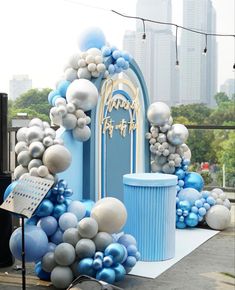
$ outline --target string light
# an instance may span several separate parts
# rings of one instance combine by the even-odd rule
[[[219,37],[233,37],[234,39],[234,47],[235,45],[235,34],[230,34],[210,33],[206,32],[195,29],[193,29],[173,23],[169,22],[158,21],[140,17],[136,16],[127,15],[112,9],[108,9],[101,7],[90,5],[73,0],[64,0],[64,1],[79,5],[86,7],[102,10],[109,12],[111,12],[125,18],[133,19],[137,20],[141,20],[143,24],[143,31],[142,40],[145,41],[146,39],[145,22],[156,23],[156,24],[173,26],[176,27],[176,66],[179,66],[178,53],[177,42],[177,38],[178,28],[194,33],[198,34],[205,35],[205,41],[206,39],[205,47],[203,51],[203,55],[207,53],[207,38],[208,36]],[[234,60],[233,68],[235,71],[235,62]]]
[[[176,67],[180,66],[179,65],[178,54],[178,26],[176,26],[176,34],[175,45],[176,59]]]
[[[205,47],[203,51],[203,54],[206,55],[207,51],[207,34],[205,34]]]
[[[146,36],[145,25],[145,21],[146,20],[142,19],[143,27],[143,32],[142,39],[145,40],[146,40]]]

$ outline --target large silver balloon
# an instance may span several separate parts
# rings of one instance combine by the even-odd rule
[[[154,125],[158,125],[161,126],[165,125],[168,121],[170,117],[170,109],[165,103],[161,102],[155,102],[150,105],[147,112],[147,117],[150,123]]]
[[[174,145],[180,145],[184,143],[187,139],[189,134],[188,131],[188,130],[184,125],[180,124],[173,124],[171,128],[167,133],[167,137],[169,142]]]
[[[77,79],[79,80],[74,80],[69,86],[67,90],[66,96],[67,102],[71,102],[71,103],[75,104],[76,108],[79,109],[86,111],[90,110],[96,106],[98,99],[98,91],[94,84],[88,80],[84,79]]]

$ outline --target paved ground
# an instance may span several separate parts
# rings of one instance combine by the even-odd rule
[[[235,208],[235,204],[233,204],[232,211],[232,222],[230,227],[212,238],[166,271],[156,279],[149,279],[128,275],[124,281],[123,281],[116,285],[124,289],[143,290],[167,289],[192,290],[214,289],[223,290],[235,290]],[[11,268],[0,268],[0,290],[16,290],[21,289],[21,274]],[[37,279],[33,273],[33,269],[31,265],[27,265],[27,271],[28,275],[27,288],[29,290],[50,290],[55,289],[48,283]]]

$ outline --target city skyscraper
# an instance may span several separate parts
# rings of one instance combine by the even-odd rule
[[[163,101],[170,105],[175,105],[178,101],[178,73],[175,69],[175,49],[174,51],[175,38],[172,33],[170,26],[151,23],[145,23],[146,29],[146,39],[142,39],[143,33],[143,25],[142,21],[137,21],[136,26],[136,31],[126,31],[123,41],[123,47],[130,52],[137,62],[141,69],[145,78],[151,102],[158,101]],[[136,8],[136,16],[164,22],[171,22],[171,0],[138,0]]]
[[[203,103],[210,106],[214,106],[215,104],[214,96],[217,91],[217,45],[215,37],[207,36],[207,51],[206,55],[202,55],[206,44],[206,36],[183,30],[181,35],[180,56],[180,81],[179,102],[184,104],[197,103]],[[205,32],[212,33],[216,31],[216,17],[215,10],[212,4],[211,0],[184,0],[183,5],[183,26]]]
[[[235,79],[227,79],[220,87],[220,92],[222,92],[226,93],[229,98],[233,98],[231,97],[235,96]]]
[[[29,79],[28,75],[14,75],[12,79],[9,83],[9,97],[11,100],[15,100],[23,93],[32,88],[32,81],[33,80]]]

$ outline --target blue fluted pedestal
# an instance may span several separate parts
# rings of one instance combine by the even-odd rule
[[[175,225],[176,191],[177,177],[174,175],[155,173],[143,173],[139,174],[128,174],[123,176],[124,190],[124,201],[128,214],[127,222],[124,231],[131,234],[136,238],[142,261],[157,261],[166,260],[174,257],[175,253]]]

